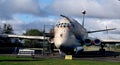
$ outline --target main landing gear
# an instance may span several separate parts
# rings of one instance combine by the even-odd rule
[[[105,44],[101,44],[101,48],[99,50],[101,54],[104,54],[105,53],[105,49],[104,48]]]

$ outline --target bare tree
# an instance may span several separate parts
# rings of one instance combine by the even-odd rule
[[[13,25],[7,24],[6,23],[2,25],[4,26],[1,28],[1,33],[4,34],[13,34],[13,30],[12,26]]]

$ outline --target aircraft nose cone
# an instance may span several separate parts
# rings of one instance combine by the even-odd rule
[[[61,40],[63,39],[58,39],[60,40],[55,41],[55,45],[58,49],[59,48],[65,44],[65,41]]]

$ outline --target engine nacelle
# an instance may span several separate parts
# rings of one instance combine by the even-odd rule
[[[88,38],[84,40],[85,45],[89,46],[93,45],[98,46],[102,43],[101,42],[99,39]]]
[[[91,39],[85,39],[84,41],[85,45],[90,46],[91,44]]]
[[[97,39],[94,40],[94,45],[99,46],[101,44],[101,40]]]

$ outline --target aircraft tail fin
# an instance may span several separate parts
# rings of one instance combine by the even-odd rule
[[[112,29],[108,29],[100,30],[93,31],[89,31],[86,33],[91,33],[100,32],[112,30],[115,30],[117,28],[110,28]]]

